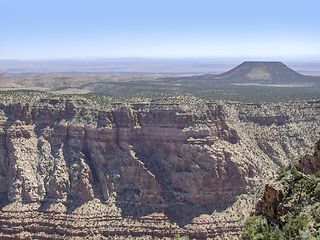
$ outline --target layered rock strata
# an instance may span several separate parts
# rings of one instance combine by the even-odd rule
[[[224,202],[244,191],[244,186],[248,183],[244,178],[252,174],[250,165],[243,169],[239,169],[231,157],[232,153],[221,149],[206,148],[219,138],[234,144],[239,140],[236,132],[228,127],[223,118],[220,105],[207,105],[207,110],[202,116],[190,115],[173,110],[162,110],[157,107],[144,109],[144,106],[128,106],[109,111],[97,111],[85,108],[78,108],[73,101],[65,101],[65,107],[57,107],[49,102],[43,106],[32,106],[20,104],[9,105],[2,110],[9,117],[1,130],[7,158],[3,155],[3,175],[8,181],[8,198],[11,202],[16,201],[33,202],[55,200],[66,202],[70,196],[79,198],[84,201],[91,200],[95,197],[94,186],[98,185],[104,201],[117,192],[117,198],[142,203],[165,203],[170,200],[204,204],[216,202]],[[226,195],[218,192],[228,192],[228,188],[237,190]],[[228,176],[239,177],[234,183]],[[177,189],[165,189],[169,185]],[[220,189],[222,182],[224,190]]]
[[[282,127],[293,122],[295,119],[275,113],[273,118],[267,118],[257,110],[255,116],[245,115],[240,111],[249,106],[230,103],[213,103],[191,98],[188,106],[172,103],[111,104],[104,108],[97,108],[82,100],[57,98],[52,98],[33,103],[1,104],[0,109],[0,179],[3,183],[0,188],[2,210],[0,214],[0,230],[2,238],[57,238],[74,237],[89,238],[98,237],[105,238],[128,237],[154,238],[171,237],[178,233],[187,234],[195,238],[214,238],[239,234],[243,221],[259,198],[259,189],[271,172],[277,169],[279,165],[267,154],[259,141],[264,134],[269,134],[270,127]],[[299,135],[294,131],[288,132]]]

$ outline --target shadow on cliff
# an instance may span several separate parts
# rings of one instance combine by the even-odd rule
[[[198,205],[188,201],[183,197],[178,200],[179,196],[182,196],[186,193],[179,189],[174,187],[170,179],[170,171],[176,171],[176,169],[170,169],[162,164],[155,151],[151,150],[141,146],[135,149],[136,155],[144,164],[147,169],[153,174],[162,191],[162,199],[158,202],[150,204],[143,204],[136,201],[134,196],[140,194],[139,190],[131,189],[130,192],[124,192],[118,193],[116,203],[117,207],[121,208],[123,217],[131,217],[138,218],[156,212],[163,212],[171,221],[176,223],[181,227],[186,225],[195,218],[203,214],[211,215],[215,211],[220,212],[225,210],[235,202],[233,198],[229,200],[231,201],[215,204]]]
[[[0,210],[6,205],[10,203],[8,199],[8,193],[6,192],[0,192]]]
[[[190,203],[183,204],[179,203],[172,204],[171,206],[166,208],[164,212],[168,217],[171,221],[175,222],[181,227],[185,226],[187,224],[195,218],[201,216],[199,215],[206,214],[210,215],[215,211],[220,212],[224,210],[233,204],[233,202],[229,202],[229,203],[218,204],[198,205],[197,205]]]
[[[225,210],[235,202],[228,202],[221,204],[195,205],[189,202],[187,203],[182,203],[178,202],[169,204],[143,204],[135,202],[122,202],[118,201],[120,202],[116,202],[117,207],[120,207],[122,211],[122,217],[131,217],[138,218],[157,212],[163,212],[167,216],[170,221],[177,223],[179,227],[183,227],[189,223],[195,218],[201,216],[199,215],[206,214],[211,215],[215,211],[220,212]]]
[[[215,211],[222,212],[235,202],[235,199],[232,199],[228,202],[202,205],[193,203],[189,201],[183,196],[188,194],[181,189],[175,187],[170,177],[170,171],[177,171],[177,169],[170,168],[163,163],[156,152],[157,150],[148,149],[147,147],[140,146],[135,149],[136,155],[144,164],[144,165],[155,177],[156,182],[158,183],[162,193],[161,200],[151,204],[142,204],[137,201],[134,196],[139,196],[141,192],[137,189],[130,189],[130,191],[122,192],[117,193],[117,199],[116,203],[117,207],[121,208],[123,217],[132,217],[137,218],[156,212],[162,212],[172,221],[176,223],[181,227],[186,225],[195,218],[203,214],[211,215]]]

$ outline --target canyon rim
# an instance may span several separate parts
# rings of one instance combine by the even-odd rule
[[[284,167],[312,147],[318,136],[320,121],[320,100],[295,100],[283,102],[247,102],[219,100],[210,100],[189,95],[172,96],[133,102],[99,102],[81,95],[57,95],[47,92],[25,91],[5,91],[1,92],[0,117],[0,198],[1,202],[0,225],[1,238],[61,239],[66,238],[135,238],[140,239],[171,238],[178,234],[200,239],[239,236],[245,217],[249,215],[260,198],[265,182],[280,167]],[[280,84],[273,76],[283,76],[285,68],[282,64],[256,64],[248,63],[222,75],[182,78],[161,78],[162,84],[176,81],[185,86],[193,86],[197,77],[201,85],[217,84],[218,77],[227,76],[223,84]],[[78,88],[93,91],[99,86],[107,86],[100,82],[94,85],[86,83]],[[297,82],[296,73],[288,72],[290,84]],[[306,78],[304,84],[318,83],[316,78]],[[251,80],[244,80],[239,76],[245,76]],[[1,77],[4,82],[9,77]]]

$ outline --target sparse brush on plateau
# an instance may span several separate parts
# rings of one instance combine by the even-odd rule
[[[280,62],[246,62],[222,74],[211,74],[187,77],[144,75],[62,75],[0,76],[0,193],[0,239],[62,239],[69,238],[92,239],[168,239],[185,235],[192,239],[227,239],[240,237],[251,239],[259,234],[271,236],[318,236],[318,210],[317,175],[310,176],[308,170],[320,165],[317,158],[301,158],[319,138],[320,124],[320,77],[300,75]],[[280,181],[288,184],[281,188],[282,199],[274,205],[266,190],[261,201],[263,189],[277,189],[271,185]],[[305,215],[309,217],[308,223],[302,222],[299,230],[293,230],[287,223]],[[262,217],[245,220],[254,210],[257,203],[262,214],[268,215],[269,221]],[[301,204],[310,203],[310,209],[298,210],[292,205],[295,201]],[[303,190],[312,183],[310,195]],[[274,181],[265,188],[265,184],[272,176]],[[257,229],[252,226],[259,220],[261,228]],[[278,227],[271,225],[271,216]],[[301,164],[293,168],[299,159]],[[307,227],[312,223],[314,228]]]

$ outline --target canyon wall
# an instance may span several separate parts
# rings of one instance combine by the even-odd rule
[[[319,102],[303,102],[278,105],[255,105],[226,102],[208,102],[190,97],[182,102],[156,102],[133,104],[110,104],[104,107],[97,107],[82,99],[50,98],[31,103],[0,104],[0,181],[0,195],[2,210],[0,214],[0,238],[41,238],[90,237],[111,238],[119,236],[139,238],[172,237],[177,233],[196,238],[216,238],[239,234],[244,220],[260,197],[260,190],[268,177],[280,166],[286,165],[288,157],[299,155],[312,145],[320,124]]]

